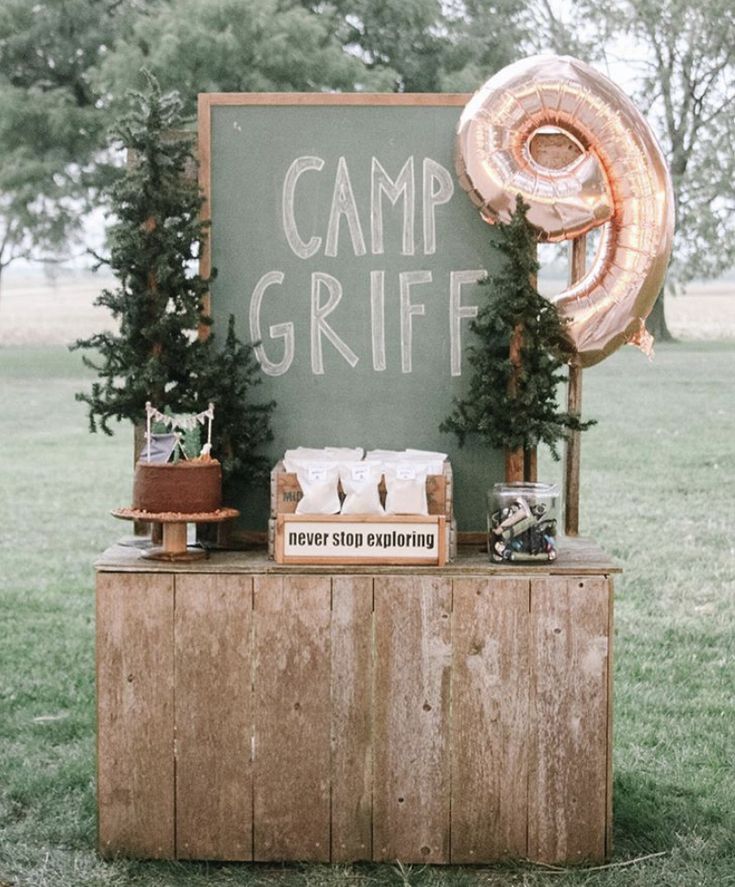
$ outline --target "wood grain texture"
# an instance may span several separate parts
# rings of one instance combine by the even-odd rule
[[[606,771],[606,819],[605,854],[606,858],[611,858],[613,851],[613,732],[614,696],[614,583],[611,577],[607,580],[608,590],[608,661],[607,672],[607,725],[606,750],[607,754]]]
[[[570,431],[565,444],[564,469],[564,519],[565,535],[575,538],[579,533],[580,483],[581,461],[581,431]],[[569,365],[567,392],[567,410],[571,416],[581,417],[582,405],[582,368],[573,360]],[[587,235],[582,235],[572,241],[569,271],[569,282],[570,286],[582,280],[586,272],[586,259]]]
[[[531,694],[529,747],[529,858],[547,863],[604,859],[607,829],[608,657],[609,585],[604,578],[565,579],[533,579],[531,583]]]
[[[450,770],[449,747],[452,582],[447,578],[415,576],[377,576],[374,581],[375,614],[374,721],[373,855],[375,860],[399,860],[403,862],[448,863],[450,822],[449,791]]]
[[[373,585],[372,577],[335,577],[332,582],[331,667],[331,755],[331,862],[370,860],[372,856],[372,659],[372,631]]]
[[[525,858],[527,854],[527,809],[529,682],[529,579],[464,579],[454,580],[453,593],[452,735],[451,817],[452,821],[451,862],[466,863],[507,858]]]
[[[153,858],[172,858],[175,851],[174,818],[174,754],[173,577],[169,575],[150,575],[99,574],[97,581],[98,809],[99,849],[102,856],[125,855]]]
[[[110,547],[94,564],[99,572],[167,572],[224,573],[292,575],[397,575],[451,576],[462,575],[519,577],[517,576],[565,576],[613,574],[620,572],[620,568],[589,538],[559,539],[559,556],[553,563],[527,564],[490,564],[485,547],[485,535],[478,536],[475,546],[463,548],[460,532],[460,548],[456,561],[443,567],[415,566],[405,568],[374,565],[341,567],[337,565],[305,565],[297,567],[276,564],[268,558],[265,541],[261,547],[240,551],[218,552],[216,558],[192,563],[168,563],[142,559],[138,550],[130,545]]]
[[[254,860],[289,860],[328,861],[330,852],[330,655],[331,581],[329,577],[292,576],[257,576],[254,580],[254,852]]]
[[[175,583],[175,613],[176,833],[178,858],[252,860],[252,773],[251,750],[252,717],[251,640],[252,614],[252,578],[220,575],[179,575]]]
[[[199,216],[204,224],[211,223],[211,194],[212,190],[211,171],[211,110],[208,98],[205,94],[199,94],[198,99],[197,124],[197,142],[199,187],[203,198]],[[212,268],[211,255],[211,238],[207,230],[207,235],[203,237],[199,265],[199,274],[206,279],[211,275]],[[202,314],[210,317],[212,312],[211,292],[204,295],[202,302]],[[210,334],[211,330],[209,324],[200,324],[198,330],[199,339],[205,340]]]
[[[424,106],[464,106],[470,97],[468,93],[320,93],[316,92],[302,93],[272,92],[254,93],[199,93],[199,107],[209,109],[214,106],[241,105],[323,105]]]

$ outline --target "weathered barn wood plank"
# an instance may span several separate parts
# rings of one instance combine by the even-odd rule
[[[447,578],[416,576],[375,577],[374,760],[373,856],[377,860],[400,860],[404,862],[445,863],[449,861],[449,785],[450,775],[449,744],[452,582]]]
[[[118,854],[154,858],[172,858],[175,850],[174,822],[173,645],[173,577],[169,575],[150,575],[100,574],[97,579],[97,654],[99,850],[104,857]]]
[[[407,575],[442,576],[468,575],[516,577],[520,575],[543,577],[561,575],[595,575],[616,573],[621,571],[592,540],[581,537],[561,540],[557,560],[552,563],[524,564],[492,564],[488,562],[484,536],[471,546],[460,545],[459,554],[455,561],[442,567],[416,565],[406,568],[384,565],[300,565],[297,573],[306,575],[396,575],[403,569]],[[216,558],[175,564],[175,572],[212,573],[242,573],[292,575],[295,567],[288,565],[280,565],[268,558],[265,533],[262,539],[262,548],[252,548],[253,539],[249,539],[251,550],[218,552]],[[125,572],[172,572],[172,565],[168,562],[141,559],[139,550],[130,545],[110,547],[98,560],[95,565],[98,571]],[[232,539],[237,542],[236,533]]]
[[[330,658],[331,581],[330,577],[288,576],[257,576],[254,580],[254,859],[328,861],[330,852]]]
[[[529,858],[545,862],[569,861],[604,858],[606,846],[608,707],[608,582],[603,578],[578,578],[574,579],[532,579],[531,586],[531,716],[529,775]]]
[[[251,751],[252,712],[251,648],[252,578],[247,576],[184,574],[175,578],[175,607],[176,841],[178,858],[252,860],[252,774]]]
[[[527,800],[529,707],[528,666],[529,662],[528,633],[530,588],[528,579],[469,579],[457,578],[453,587],[452,731],[451,735],[452,757],[451,803],[452,835],[451,859],[453,863],[509,858],[524,858],[527,854]]]
[[[331,772],[331,858],[333,862],[372,859],[372,737],[371,733],[372,683],[372,628],[373,586],[372,577],[358,577],[335,577],[332,582],[331,667],[331,699],[332,711],[331,734],[332,767]]]

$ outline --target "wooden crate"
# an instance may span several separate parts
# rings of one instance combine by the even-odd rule
[[[295,473],[286,472],[283,461],[279,461],[271,471],[271,517],[274,518],[278,515],[295,513],[298,502],[302,497],[302,491]],[[429,515],[444,515],[451,521],[453,514],[453,484],[451,464],[445,459],[442,475],[428,475],[426,484],[428,511]],[[381,498],[384,502],[385,492],[385,484],[381,481],[380,488]]]
[[[222,554],[212,560],[174,566],[141,560],[131,548],[115,548],[97,564],[97,648],[99,848],[103,855],[223,860],[400,861],[407,863],[484,863],[512,857],[553,863],[603,860],[611,848],[612,565],[592,544],[577,539],[563,547],[554,565],[513,567],[489,564],[482,553],[462,554],[454,565],[443,567],[280,567],[258,552]]]

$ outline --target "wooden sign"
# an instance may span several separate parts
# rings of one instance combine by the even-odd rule
[[[462,449],[454,436],[439,432],[439,424],[451,413],[453,398],[464,396],[470,375],[467,359],[469,324],[484,296],[478,281],[499,262],[491,228],[483,222],[456,180],[453,157],[454,133],[466,95],[205,94],[199,97],[199,136],[202,184],[211,223],[211,244],[203,265],[218,270],[212,288],[212,311],[220,336],[232,313],[241,339],[255,343],[263,383],[256,396],[278,402],[273,419],[274,439],[266,454],[274,465],[288,447],[337,445],[397,449],[412,447],[448,453],[454,469],[456,514],[461,531],[485,530],[485,491],[503,477],[502,457],[471,439]],[[268,491],[265,485],[242,491],[238,506],[248,529],[265,529],[269,510]]]
[[[418,516],[333,516],[282,514],[277,517],[275,557],[276,563],[297,564],[339,564],[444,565],[446,561],[446,523],[444,515]]]

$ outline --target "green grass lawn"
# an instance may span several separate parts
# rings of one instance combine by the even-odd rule
[[[584,437],[582,527],[620,562],[625,572],[617,582],[615,661],[615,854],[611,869],[551,872],[529,865],[471,868],[438,868],[212,865],[99,860],[95,854],[93,558],[127,528],[108,516],[109,508],[128,503],[131,482],[129,433],[111,439],[87,434],[85,413],[72,394],[90,382],[77,357],[60,348],[0,348],[0,402],[3,414],[0,482],[0,885],[75,887],[124,885],[345,884],[448,885],[643,885],[650,887],[735,886],[735,388],[735,343],[659,346],[654,364],[627,348],[585,374],[585,413],[600,422]],[[542,458],[543,479],[558,477],[560,467]],[[621,863],[652,854],[661,854],[623,867]]]

